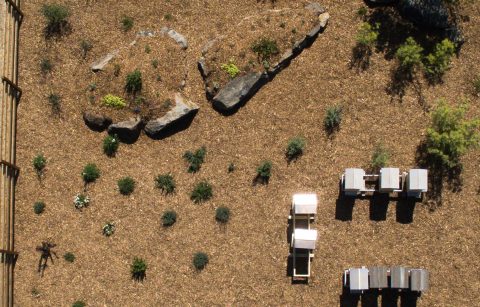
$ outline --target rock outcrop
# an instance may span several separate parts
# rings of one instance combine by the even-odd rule
[[[91,65],[91,68],[93,72],[97,72],[103,70],[106,65],[114,58],[119,55],[119,49],[117,49],[112,52],[101,58],[95,62]]]

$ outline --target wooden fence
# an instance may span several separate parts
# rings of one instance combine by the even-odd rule
[[[14,274],[14,267],[18,255],[14,248],[14,220],[15,198],[15,186],[19,171],[15,164],[16,146],[17,106],[20,100],[22,92],[18,85],[19,28],[23,18],[23,14],[20,9],[20,0],[0,0],[0,74],[2,85],[0,116],[0,133],[1,137],[0,148],[0,166],[1,170],[0,185],[0,258],[1,263],[0,276],[0,307],[13,306]]]

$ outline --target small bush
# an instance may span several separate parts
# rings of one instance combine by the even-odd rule
[[[202,147],[198,149],[194,154],[190,151],[185,152],[183,156],[184,159],[189,163],[188,172],[191,173],[195,173],[199,171],[204,161],[204,158],[206,153],[206,149],[203,145]]]
[[[83,40],[80,42],[80,46],[82,53],[82,57],[85,59],[89,51],[93,48],[93,44],[89,41],[87,40]]]
[[[426,149],[428,154],[442,165],[448,168],[453,168],[460,165],[460,158],[470,147],[478,147],[480,143],[480,135],[479,131],[480,123],[480,119],[466,120],[465,115],[468,109],[466,104],[456,107],[451,107],[442,99],[432,114],[432,123],[431,127],[427,129]]]
[[[216,209],[216,213],[215,216],[216,220],[222,223],[226,223],[229,221],[230,215],[230,209],[226,207],[219,207]]]
[[[35,170],[39,176],[42,175],[47,163],[46,158],[42,155],[44,154],[37,154],[39,155],[35,156],[32,162],[33,166]]]
[[[269,161],[264,161],[258,166],[256,170],[257,174],[257,179],[259,179],[264,183],[268,183],[269,180],[271,175],[272,163]]]
[[[425,70],[427,75],[436,79],[440,78],[448,69],[450,65],[451,58],[455,52],[455,46],[449,39],[444,39],[442,42],[437,44],[433,53],[429,54],[425,59]]]
[[[401,68],[407,71],[412,71],[416,67],[422,66],[422,55],[423,49],[412,37],[408,37],[405,43],[398,48],[395,55],[399,61]]]
[[[158,68],[159,63],[158,59],[155,59],[152,61],[152,65],[155,69]]]
[[[289,140],[285,154],[286,154],[286,158],[290,161],[295,159],[302,155],[305,147],[305,140],[300,137],[296,137]]]
[[[204,181],[203,181],[199,183],[198,183],[192,192],[190,197],[191,199],[194,203],[198,203],[209,200],[213,195],[212,188],[212,187],[208,182]]]
[[[48,101],[51,106],[52,113],[58,115],[61,111],[61,97],[58,95],[53,93],[48,96]]]
[[[133,18],[132,18],[128,16],[123,16],[123,17],[121,21],[122,30],[125,32],[126,32],[132,29],[133,28],[134,22]]]
[[[91,92],[95,91],[97,88],[97,84],[95,83],[90,83],[88,86],[88,90]]]
[[[82,301],[77,301],[73,303],[72,306],[73,307],[84,307],[87,305]]]
[[[172,210],[168,211],[166,211],[162,216],[162,222],[163,226],[171,226],[176,222],[177,216],[176,212]]]
[[[382,144],[379,144],[375,146],[374,151],[372,155],[371,162],[371,166],[372,170],[377,171],[381,168],[385,167],[387,165],[389,158],[389,153],[386,149]]]
[[[121,70],[121,66],[119,64],[115,64],[114,66],[113,73],[115,77],[118,77],[120,74]]]
[[[119,180],[117,181],[119,190],[122,195],[129,195],[134,191],[135,187],[135,182],[133,178],[130,177],[126,177]]]
[[[102,231],[105,236],[110,236],[115,232],[115,228],[116,228],[114,223],[112,222],[108,222],[102,227]]]
[[[253,43],[251,47],[251,50],[258,55],[259,58],[263,61],[268,61],[270,60],[272,56],[279,54],[280,51],[278,46],[275,40],[270,39],[266,38],[261,38]]]
[[[81,209],[88,206],[90,201],[90,199],[87,195],[81,194],[77,194],[74,198],[74,205],[77,209]]]
[[[169,21],[173,20],[173,15],[169,13],[168,13],[164,15],[164,19],[167,21]]]
[[[104,138],[103,143],[103,150],[106,155],[110,157],[116,156],[115,155],[119,146],[119,140],[117,135],[111,136],[112,135],[108,135]]]
[[[357,44],[363,47],[370,49],[376,44],[378,38],[379,32],[379,25],[378,23],[374,25],[373,26],[366,22],[365,22],[361,24],[356,36],[356,40]]]
[[[330,134],[339,129],[341,123],[342,117],[342,107],[340,106],[333,106],[328,108],[327,108],[324,120],[324,126],[327,132]]]
[[[45,58],[43,58],[40,63],[40,69],[42,74],[45,75],[51,72],[53,68],[53,65],[49,59]]]
[[[33,207],[34,209],[34,213],[38,215],[39,215],[44,212],[45,207],[45,203],[42,201],[39,201],[35,202],[35,203]]]
[[[145,261],[143,259],[135,257],[133,262],[131,266],[131,270],[132,278],[136,280],[142,280],[144,279],[146,275],[147,265]]]
[[[107,94],[107,95],[103,97],[101,101],[103,105],[114,108],[121,109],[123,108],[127,105],[124,99],[120,97],[111,94]]]
[[[89,183],[93,182],[100,177],[100,171],[96,165],[97,164],[89,163],[84,168],[82,173],[82,177],[85,183]]]
[[[158,175],[155,179],[155,184],[158,189],[162,190],[163,193],[168,194],[173,193],[176,187],[176,185],[173,176],[170,174],[165,174],[163,175]]]
[[[47,25],[45,29],[47,36],[58,35],[62,35],[68,28],[68,23],[67,19],[70,15],[68,8],[62,5],[58,4],[44,4],[42,7],[42,13],[47,21]]]
[[[193,263],[194,267],[198,270],[202,270],[205,268],[209,261],[208,256],[206,253],[202,252],[197,252],[196,254],[195,252],[193,259]]]
[[[240,70],[231,59],[230,62],[227,64],[223,64],[221,65],[221,69],[225,71],[232,79],[236,77],[240,72]]]
[[[73,253],[69,252],[68,252],[66,253],[65,253],[63,257],[64,257],[64,260],[68,262],[73,263],[75,259],[75,255]]]
[[[363,17],[367,15],[368,11],[367,7],[363,6],[361,7],[357,10],[357,14],[359,17]]]
[[[231,163],[229,164],[227,169],[228,173],[231,173],[235,171],[235,167],[236,168],[234,163]]]
[[[126,80],[125,90],[129,93],[134,95],[142,89],[142,76],[141,72],[137,69],[136,70],[132,72],[127,75]]]
[[[480,75],[476,76],[478,77],[475,77],[472,83],[474,92],[475,95],[480,96]]]
[[[147,54],[151,53],[151,47],[148,45],[145,46],[145,51]]]

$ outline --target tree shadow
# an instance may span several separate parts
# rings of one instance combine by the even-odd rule
[[[36,251],[40,252],[41,253],[38,265],[38,269],[37,270],[39,274],[43,277],[45,269],[48,267],[47,263],[49,259],[51,260],[52,264],[54,263],[53,256],[58,259],[57,253],[51,249],[57,246],[53,243],[48,241],[42,241],[41,245],[36,247]]]
[[[463,181],[461,175],[463,168],[459,162],[456,167],[450,168],[446,167],[443,163],[431,155],[428,154],[426,141],[424,141],[417,147],[416,156],[416,160],[418,165],[423,168],[427,168],[429,170],[428,181],[428,191],[426,194],[427,205],[430,211],[434,211],[442,205],[442,197],[444,184],[446,183],[448,189],[455,193],[462,191]]]
[[[372,53],[372,52],[371,48],[358,44],[352,49],[352,59],[349,66],[349,69],[355,69],[357,73],[359,73],[368,69],[370,65],[370,60]]]
[[[390,198],[388,193],[374,193],[372,197],[370,199],[370,206],[369,211],[370,219],[374,221],[385,221],[386,219]]]

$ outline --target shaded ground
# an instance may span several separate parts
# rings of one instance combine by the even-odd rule
[[[204,42],[226,31],[240,19],[272,6],[253,0],[238,1],[200,0],[141,1],[141,5],[125,1],[107,0],[89,6],[83,1],[58,1],[72,6],[72,31],[70,36],[47,45],[42,35],[40,1],[24,1],[23,6],[26,16],[22,29],[20,81],[24,94],[19,110],[17,163],[22,169],[17,188],[16,225],[16,249],[21,253],[16,266],[15,301],[20,306],[67,306],[79,298],[92,306],[219,305],[282,305],[339,306],[341,301],[341,274],[346,267],[365,265],[403,265],[428,268],[431,273],[431,290],[416,301],[419,306],[470,306],[478,299],[479,231],[479,155],[474,150],[464,157],[463,188],[458,194],[444,188],[441,207],[432,212],[425,204],[415,204],[412,215],[398,221],[398,201],[379,202],[385,212],[373,210],[374,201],[358,200],[351,207],[350,218],[336,220],[339,177],[345,167],[367,166],[375,144],[381,140],[391,152],[391,164],[406,170],[415,165],[415,154],[429,120],[413,89],[408,87],[401,102],[392,101],[386,90],[394,63],[387,61],[382,53],[373,53],[368,71],[358,74],[349,69],[356,28],[361,21],[355,14],[362,1],[324,1],[331,16],[328,27],[316,42],[233,116],[225,117],[214,111],[205,99],[203,83],[195,65]],[[113,160],[102,153],[101,144],[105,134],[92,132],[86,128],[81,117],[81,107],[87,97],[83,94],[90,81],[86,78],[91,62],[115,46],[129,44],[137,30],[158,29],[169,24],[189,39],[187,95],[202,107],[189,129],[162,140],[153,140],[143,136],[134,144],[122,146]],[[315,226],[319,232],[319,242],[312,265],[312,278],[309,285],[293,285],[286,275],[288,250],[286,231],[291,195],[300,191],[316,191],[321,199]],[[469,21],[462,23],[468,40],[442,85],[424,88],[425,101],[430,104],[442,96],[453,102],[464,96],[472,101],[470,115],[480,116],[479,99],[470,95],[470,83],[475,73],[479,73],[480,9],[478,4],[468,4]],[[96,162],[103,176],[87,190],[92,199],[91,206],[81,212],[74,209],[72,198],[83,189],[80,174],[86,162]],[[47,266],[43,279],[37,273],[38,254],[34,248],[49,237],[57,245],[55,250],[60,257],[69,250],[77,257],[73,264],[60,259]],[[330,140],[323,131],[323,117],[326,107],[343,103],[345,112],[340,131]],[[207,147],[206,161],[199,174],[188,174],[182,156],[186,150],[194,150],[202,145]],[[193,205],[188,196],[195,183],[206,178],[214,187],[214,198],[205,204]],[[288,165],[284,157],[287,139],[301,134],[307,141],[306,153],[297,161]],[[171,171],[177,182],[177,194],[166,197],[154,189],[153,176]],[[251,186],[256,167],[264,158],[273,160],[273,174],[268,186]],[[135,256],[144,258],[149,266],[145,281],[140,283],[131,280],[129,266]],[[138,180],[137,189],[130,197],[123,197],[117,192],[116,181],[127,174]],[[40,184],[31,165],[32,158],[42,151],[48,160],[45,180]],[[214,208],[221,205],[230,206],[233,220],[224,229],[214,220]],[[191,264],[193,253],[200,250],[210,254],[210,262],[204,272],[196,273]],[[59,118],[52,116],[46,98],[53,90],[63,97],[62,114]],[[38,63],[47,53],[56,65],[51,76],[44,82],[40,75]],[[178,212],[178,222],[170,229],[162,229],[160,214],[171,207]],[[118,28],[122,14],[132,15],[136,22],[133,31],[125,34]],[[93,40],[94,47],[86,61],[81,59],[80,39]],[[102,236],[101,228],[109,220],[117,224],[116,234],[109,238]],[[46,212],[40,216],[34,215],[32,205],[37,199],[46,201]],[[301,6],[305,2],[278,0],[276,7]],[[228,175],[227,168],[231,161],[237,166],[236,171]],[[173,21],[164,20],[165,14],[173,14]],[[40,295],[31,295],[34,287]]]

